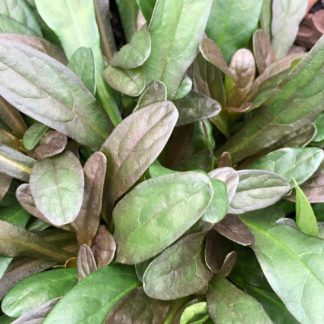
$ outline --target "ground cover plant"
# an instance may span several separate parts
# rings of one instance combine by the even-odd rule
[[[115,0],[0,0],[0,271],[1,323],[181,324],[202,323],[324,323],[324,61],[324,6],[322,1],[290,0]]]

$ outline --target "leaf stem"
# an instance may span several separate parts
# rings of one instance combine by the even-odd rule
[[[119,110],[115,100],[112,94],[109,90],[104,81],[102,78],[98,78],[97,81],[97,92],[98,98],[101,104],[108,115],[113,125],[116,126],[122,121],[122,118]]]

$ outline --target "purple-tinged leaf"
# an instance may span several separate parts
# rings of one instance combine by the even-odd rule
[[[95,259],[93,254],[89,246],[83,243],[80,247],[78,254],[77,263],[78,276],[79,280],[83,280],[84,279],[93,272],[97,270],[97,267]]]

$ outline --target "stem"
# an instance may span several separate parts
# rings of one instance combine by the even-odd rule
[[[176,301],[173,303],[166,317],[163,322],[163,324],[172,324],[178,312],[187,302],[191,300],[190,296]]]
[[[101,104],[108,115],[113,125],[113,126],[117,126],[122,120],[122,118],[117,105],[113,97],[113,96],[105,84],[104,80],[101,77],[97,79],[97,92],[98,98]]]

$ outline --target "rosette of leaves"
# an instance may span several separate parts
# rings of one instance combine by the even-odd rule
[[[324,249],[322,215],[324,199],[323,145],[324,133],[324,37],[307,53],[286,55],[293,41],[306,7],[302,0],[296,16],[293,5],[283,8],[279,1],[240,1],[240,11],[235,1],[207,0],[117,0],[110,9],[108,0],[19,0],[2,0],[0,10],[0,269],[1,323],[138,323],[322,323],[324,316]]]

